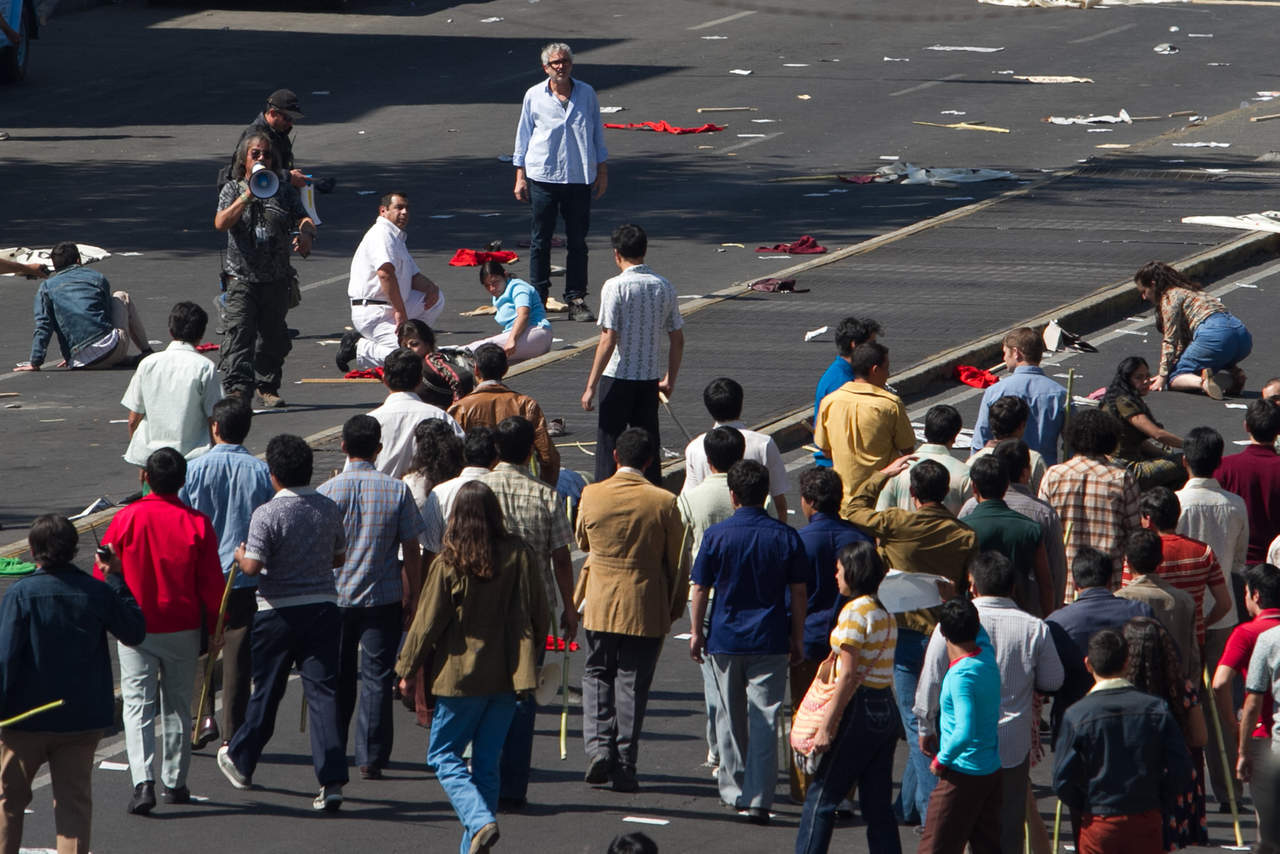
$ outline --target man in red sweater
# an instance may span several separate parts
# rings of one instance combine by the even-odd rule
[[[162,800],[175,805],[191,801],[186,779],[190,760],[190,710],[202,630],[214,628],[224,588],[216,534],[208,517],[186,506],[176,496],[186,477],[186,460],[175,449],[164,447],[150,454],[140,476],[152,493],[117,512],[102,539],[110,545],[123,570],[123,577],[137,600],[146,621],[146,638],[134,648],[118,644],[125,740],[134,790],[127,812],[145,816],[155,805],[154,772],[156,718],[160,719]],[[210,640],[210,654],[216,654],[222,638]],[[94,574],[104,577],[100,567]]]
[[[1266,562],[1269,543],[1280,533],[1280,456],[1273,445],[1280,432],[1280,408],[1264,398],[1253,402],[1247,410],[1244,425],[1251,441],[1241,452],[1224,457],[1214,476],[1223,488],[1242,497],[1245,501],[1249,524],[1249,537],[1246,562],[1249,566]]]

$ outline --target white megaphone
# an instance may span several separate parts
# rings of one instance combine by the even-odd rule
[[[265,199],[275,196],[278,191],[280,180],[276,173],[261,163],[255,163],[252,168],[251,174],[248,182],[250,191],[256,198]]]

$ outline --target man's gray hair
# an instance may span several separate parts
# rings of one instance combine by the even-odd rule
[[[553,55],[560,53],[565,54],[571,61],[573,57],[572,50],[568,44],[560,42],[546,44],[542,49],[541,54],[541,64],[545,66]]]

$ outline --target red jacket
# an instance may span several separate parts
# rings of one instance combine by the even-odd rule
[[[145,616],[147,633],[167,633],[204,628],[213,630],[220,607],[225,581],[219,560],[217,536],[207,516],[186,506],[174,495],[150,494],[120,510],[113,519],[102,538],[103,544],[110,544],[122,561],[124,578]],[[102,579],[102,572],[95,568],[95,576]]]

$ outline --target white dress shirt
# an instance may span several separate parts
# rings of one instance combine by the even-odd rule
[[[715,422],[714,427],[726,426],[735,428],[743,435],[745,443],[744,459],[757,461],[768,469],[770,479],[769,496],[784,495],[790,490],[789,476],[776,443],[769,435],[747,429],[741,420],[723,423]],[[687,445],[685,453],[685,480],[681,491],[682,495],[696,487],[711,474],[703,443],[706,433],[699,435]]]
[[[406,244],[406,232],[384,217],[379,216],[363,237],[354,254],[351,262],[348,295],[351,300],[367,299],[386,300],[386,295],[381,287],[377,270],[386,263],[392,263],[402,299],[408,299],[414,275],[420,272],[419,267],[409,253]]]
[[[1177,533],[1208,544],[1220,563],[1225,584],[1233,604],[1231,610],[1214,625],[1206,625],[1206,629],[1221,629],[1234,627],[1238,623],[1231,577],[1233,571],[1239,572],[1245,568],[1249,533],[1247,509],[1243,498],[1222,488],[1215,478],[1191,477],[1183,488],[1176,493],[1181,506],[1181,515],[1176,529]],[[1204,597],[1203,614],[1207,616],[1212,609],[1211,597]]]
[[[464,436],[464,431],[444,410],[424,402],[415,394],[408,392],[393,392],[388,395],[383,405],[367,413],[378,420],[382,429],[382,449],[375,462],[375,468],[393,477],[400,478],[405,474],[411,464],[415,448],[414,439],[415,428],[421,421],[432,418],[442,419],[449,424],[460,439]]]
[[[130,440],[124,459],[133,465],[144,466],[150,453],[162,447],[172,447],[190,460],[209,450],[211,441],[209,422],[214,404],[223,397],[214,363],[186,342],[172,341],[166,349],[141,360],[120,402],[129,410],[144,416]]]

